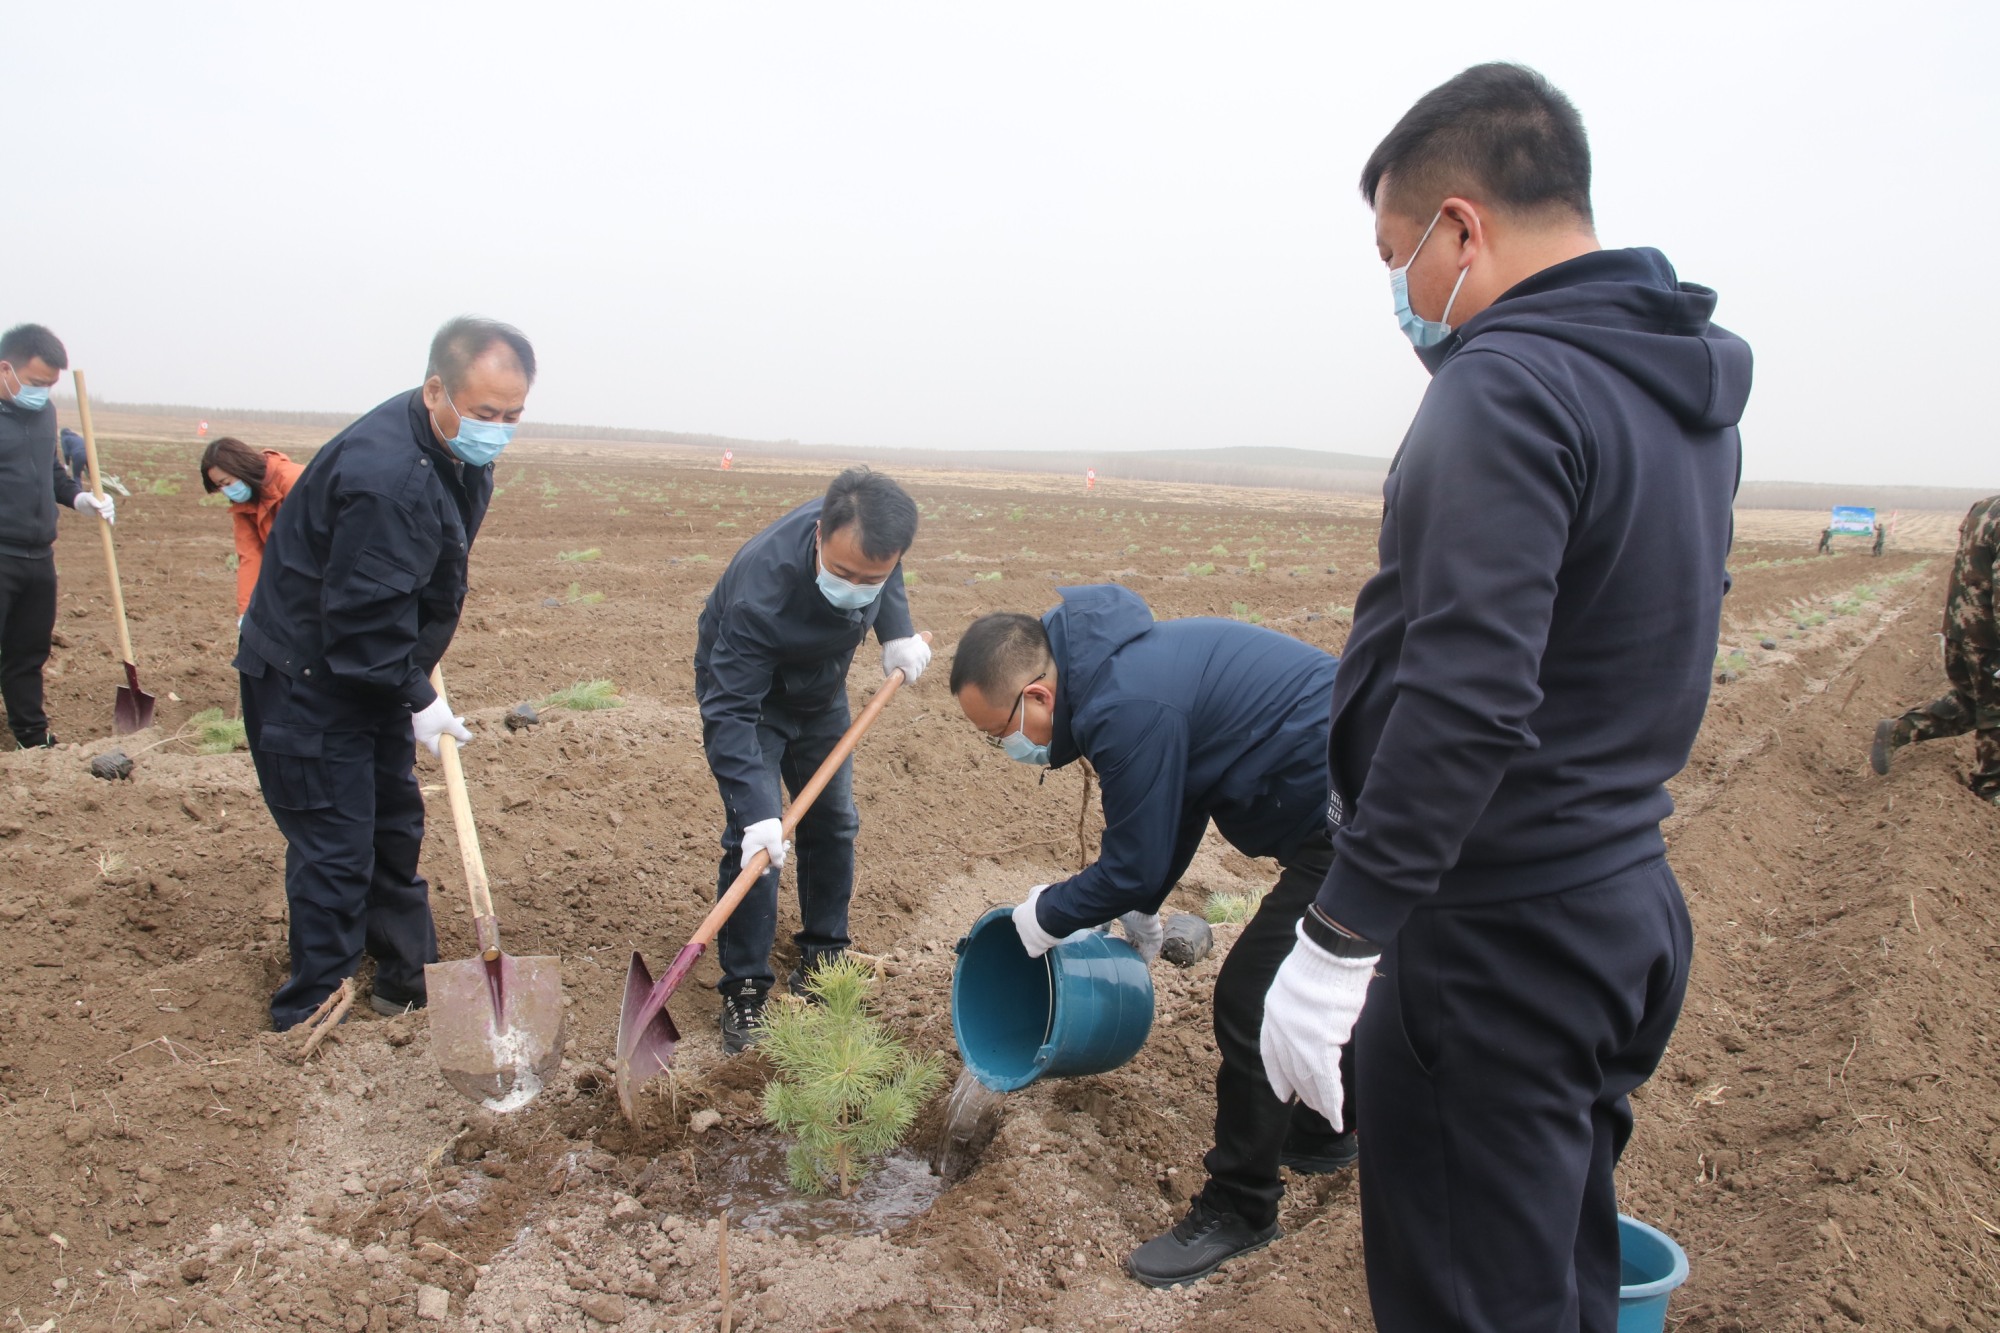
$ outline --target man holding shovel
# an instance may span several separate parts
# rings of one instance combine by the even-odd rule
[[[69,363],[64,346],[48,328],[25,323],[0,334],[0,688],[11,733],[20,749],[53,745],[44,704],[43,670],[49,656],[57,608],[57,583],[53,546],[57,533],[57,510],[64,505],[114,521],[115,504],[108,496],[100,501],[70,475],[59,443],[56,411],[49,405],[49,392]]]
[[[699,620],[694,669],[706,754],[725,807],[718,895],[736,879],[743,858],[765,850],[772,863],[718,934],[722,1041],[728,1055],[754,1044],[766,997],[775,979],[769,960],[776,929],[778,871],[787,857],[781,827],[783,791],[797,792],[834,748],[849,724],[846,677],[855,652],[872,630],[881,641],[884,677],[899,669],[914,683],[930,660],[930,647],[913,630],[900,564],[918,529],[918,508],[902,488],[884,475],[858,467],[839,474],[824,496],[791,512],[742,545],[712,591]],[[801,995],[806,974],[846,950],[859,818],[853,802],[851,760],[842,765],[797,827],[800,960],[787,984]]]
[[[1085,757],[1100,779],[1106,831],[1098,860],[1070,879],[1034,888],[1013,915],[1022,943],[1037,958],[1070,933],[1116,919],[1149,962],[1161,950],[1160,904],[1180,880],[1212,820],[1220,834],[1245,855],[1276,857],[1283,872],[1229,952],[1216,981],[1213,1018],[1219,1055],[1214,1146],[1204,1159],[1209,1178],[1180,1224],[1132,1252],[1127,1267],[1139,1281],[1158,1288],[1192,1282],[1275,1237],[1283,1164],[1305,1174],[1337,1171],[1355,1160],[1355,1141],[1313,1110],[1286,1104],[1266,1082],[1258,1044],[1265,992],[1331,862],[1327,821],[1327,731],[1337,660],[1319,649],[1271,630],[1234,621],[1196,618],[1156,623],[1143,599],[1121,586],[1062,588],[1063,604],[1041,617],[995,613],[973,622],[955,649],[950,687],[967,719],[1014,760],[1057,768]]]
[[[274,1026],[282,1032],[303,1020],[359,967],[364,951],[377,960],[372,1007],[388,1015],[426,1004],[424,965],[438,958],[427,883],[416,873],[425,813],[413,765],[416,743],[437,754],[441,735],[472,739],[427,679],[453,639],[466,592],[468,554],[493,493],[492,463],[515,433],[536,369],[533,349],[516,329],[494,321],[462,316],[443,325],[432,343],[425,383],[375,408],[324,446],[301,473],[271,528],[262,568],[241,627],[238,657],[247,738],[267,804],[286,840],[291,974],[270,1001]]]

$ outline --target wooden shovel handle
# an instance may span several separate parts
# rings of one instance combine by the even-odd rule
[[[859,741],[906,679],[900,668],[893,672],[848,728],[781,818],[781,837],[788,838],[842,764],[851,754]],[[713,907],[690,940],[688,949],[698,950],[706,947],[769,865],[769,855],[760,849],[743,862],[739,875]]]
[[[488,879],[479,842],[456,738],[447,732],[439,737],[439,751],[448,797],[482,957],[490,961],[499,957],[501,952],[497,919],[493,910]],[[440,667],[433,668],[430,679],[441,700],[446,698]]]
[[[100,517],[98,522],[107,566],[121,661],[128,665],[136,665],[130,638],[116,558],[111,526]],[[84,373],[80,370],[71,370],[78,403],[79,416],[84,438],[93,495],[100,501],[104,498],[91,414]]]

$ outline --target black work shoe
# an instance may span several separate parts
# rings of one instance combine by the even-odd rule
[[[370,1007],[378,1014],[384,1017],[394,1018],[426,1007],[426,1000],[423,996],[408,1000],[398,1000],[375,992],[370,995]]]
[[[1287,1140],[1281,1152],[1280,1164],[1301,1175],[1320,1175],[1337,1173],[1353,1165],[1358,1157],[1358,1140],[1351,1130],[1331,1137],[1310,1139],[1295,1136]]]
[[[1262,1249],[1280,1234],[1276,1222],[1260,1229],[1253,1228],[1239,1215],[1214,1209],[1198,1194],[1185,1217],[1166,1233],[1138,1247],[1127,1258],[1128,1271],[1139,1283],[1159,1289],[1189,1284],[1206,1277],[1230,1259]]]
[[[767,997],[762,990],[746,989],[736,995],[724,993],[720,1017],[720,1027],[724,1054],[735,1055],[759,1043],[764,1034],[761,1026]]]
[[[1870,766],[1877,775],[1887,775],[1890,770],[1892,753],[1896,747],[1894,741],[1895,719],[1883,719],[1877,723],[1870,751]]]
[[[787,987],[791,994],[812,1003],[819,1003],[818,997],[809,992],[806,984],[809,974],[845,956],[845,948],[818,950],[806,950],[799,965],[794,967],[787,978]]]

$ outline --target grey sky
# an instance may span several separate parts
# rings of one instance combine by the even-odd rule
[[[1503,57],[1534,63],[1577,100],[1593,138],[1600,237],[1663,248],[1685,277],[1720,290],[1719,320],[1753,341],[1759,371],[1745,430],[1748,477],[1985,485],[2000,483],[1984,321],[2000,290],[1979,226],[2000,212],[1995,7],[1967,4],[1392,5],[948,4],[158,4],[70,1],[15,10],[4,32],[10,156],[0,216],[0,321],[52,324],[105,399],[359,410],[418,380],[426,338],[446,315],[475,310],[519,323],[543,357],[530,418],[886,446],[1108,449],[1258,444],[1392,453],[1426,379],[1399,333],[1355,178],[1367,153],[1415,97],[1469,63]]]

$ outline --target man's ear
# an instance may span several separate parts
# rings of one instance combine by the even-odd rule
[[[1484,220],[1479,208],[1464,197],[1450,196],[1443,201],[1437,230],[1445,233],[1458,247],[1456,267],[1464,269],[1485,250],[1488,242],[1484,229]]]

